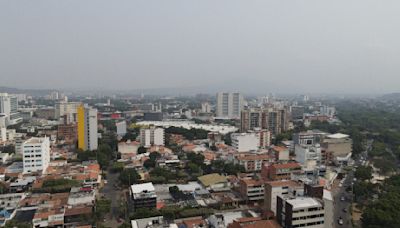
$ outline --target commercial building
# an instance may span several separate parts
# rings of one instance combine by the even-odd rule
[[[258,134],[254,133],[233,133],[232,135],[231,133],[232,145],[238,152],[242,152],[255,151],[259,149],[260,142],[260,138]]]
[[[310,130],[308,131],[302,132],[293,134],[293,138],[294,144],[311,145],[319,143],[323,143],[322,142],[326,135],[328,135],[327,133],[317,130]]]
[[[130,190],[131,199],[133,204],[133,209],[135,210],[141,208],[146,208],[155,209],[157,205],[157,197],[154,186],[151,182],[147,182],[149,183],[137,184],[131,185]]]
[[[337,133],[338,134],[327,135],[323,141],[322,146],[327,149],[325,150],[329,153],[333,153],[331,154],[335,157],[345,157],[352,152],[352,139],[348,137],[350,136],[345,134]]]
[[[273,212],[276,216],[277,197],[280,196],[280,197],[287,196],[300,196],[304,194],[303,185],[298,182],[291,180],[284,180],[282,181],[270,181],[265,183],[265,202],[264,200],[265,210]]]
[[[88,106],[80,105],[78,108],[77,117],[78,115],[78,148],[84,150],[96,150],[98,147],[98,127],[97,114],[97,110],[89,107]]]
[[[45,137],[46,138],[31,138],[27,140],[22,144],[23,152],[23,173],[27,173],[38,172],[44,173],[49,165],[50,161],[50,142],[49,138]]]
[[[321,164],[322,158],[321,148],[319,144],[308,145],[298,144],[299,145],[295,145],[295,149],[296,161],[300,163],[305,169],[310,170],[314,169],[316,166]]]
[[[236,119],[240,118],[240,113],[244,103],[243,96],[239,93],[233,93],[221,92],[217,94],[217,101],[216,114],[218,118],[231,118]]]
[[[151,126],[148,128],[144,128],[140,129],[140,141],[141,145],[145,147],[156,146],[164,146],[165,144],[164,128],[156,128],[155,126]]]
[[[325,213],[323,204],[318,200],[314,198],[308,197],[297,197],[288,199],[284,197],[278,196],[277,199],[277,214],[276,214],[278,222],[283,228],[307,227],[320,228],[324,228],[325,218]]]

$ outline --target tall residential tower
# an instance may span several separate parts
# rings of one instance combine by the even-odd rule
[[[222,118],[240,118],[240,113],[243,106],[244,101],[243,100],[243,96],[239,93],[233,93],[221,92],[217,94],[217,105],[216,109],[217,113],[216,112],[217,117]]]
[[[78,122],[78,148],[84,150],[96,150],[98,147],[98,132],[97,113],[97,109],[94,109],[85,105],[80,105],[78,108],[77,112]]]

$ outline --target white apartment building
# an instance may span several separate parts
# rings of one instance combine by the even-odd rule
[[[295,181],[291,180],[284,180],[282,181],[272,181],[265,183],[265,193],[264,195],[265,199],[264,204],[267,210],[272,211],[276,216],[277,210],[277,197],[280,196],[280,197],[287,196],[300,196],[304,194],[304,186],[299,183]]]
[[[49,138],[46,137],[42,138],[31,138],[27,140],[22,144],[23,150],[23,173],[41,172],[44,173],[49,165],[50,161],[50,142]]]
[[[18,123],[22,121],[22,119],[19,115],[18,110],[18,101],[17,97],[10,95],[7,93],[0,93],[0,113],[7,118],[6,119],[6,125],[13,125]]]
[[[211,111],[211,105],[207,102],[203,102],[201,105],[202,108],[201,109],[203,113],[210,113]]]
[[[301,145],[297,144],[296,146],[295,144],[295,149],[296,161],[300,163],[306,171],[307,170],[312,170],[318,165],[321,163],[322,156],[321,155],[321,148],[319,144],[311,145]]]
[[[218,118],[240,118],[240,114],[243,107],[244,102],[243,97],[240,93],[233,93],[221,92],[217,94],[217,101],[216,114]]]
[[[122,137],[126,135],[127,131],[127,125],[126,121],[123,121],[116,123],[117,135]]]
[[[235,134],[231,134],[232,144],[232,145],[238,152],[242,152],[255,151],[259,149],[260,145],[260,138],[259,134],[255,133],[233,133]]]
[[[145,147],[149,147],[153,145],[158,146],[164,146],[165,144],[164,128],[157,128],[153,126],[149,127],[151,128],[144,128],[140,130],[140,139],[141,145]]]
[[[277,219],[280,225],[284,228],[288,227],[292,228],[301,227],[324,228],[325,218],[325,213],[323,204],[318,200],[314,198],[308,197],[299,197],[286,199],[278,196],[277,201]]]

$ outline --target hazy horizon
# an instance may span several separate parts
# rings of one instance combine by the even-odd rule
[[[284,93],[384,93],[399,92],[400,76],[400,45],[399,41],[400,2],[365,0],[327,2],[314,0],[304,1],[271,1],[267,0],[247,1],[226,0],[216,1],[207,0],[189,1],[107,1],[99,0],[77,1],[59,1],[44,0],[40,1],[0,1],[0,26],[2,32],[0,38],[0,86],[39,89],[69,89],[83,90],[87,89],[116,91],[181,88],[210,91],[225,90]]]

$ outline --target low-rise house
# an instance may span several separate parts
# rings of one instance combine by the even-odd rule
[[[228,225],[228,228],[281,228],[281,227],[276,220],[263,220],[259,217],[254,217],[252,218],[242,218],[234,220],[231,224]]]
[[[68,198],[68,205],[82,205],[80,204],[87,205],[94,205],[95,201],[95,197],[96,193],[95,190],[90,187],[75,187],[71,188],[70,194]]]
[[[289,159],[289,149],[286,147],[280,146],[277,146],[273,147],[272,151],[276,160],[276,161],[280,162],[284,161],[288,161]]]
[[[198,177],[198,179],[202,185],[202,186],[208,190],[211,190],[215,192],[224,191],[229,191],[230,189],[230,184],[227,179],[226,177],[216,173],[211,174],[205,175]]]
[[[262,180],[246,179],[241,179],[239,183],[239,191],[242,197],[248,201],[259,201],[264,200],[264,183]]]

